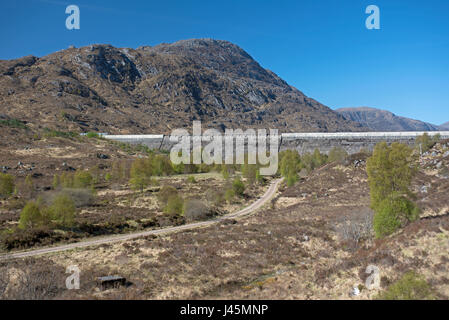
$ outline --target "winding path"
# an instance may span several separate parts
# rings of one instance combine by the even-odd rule
[[[121,235],[115,235],[93,240],[88,240],[80,242],[64,245],[14,253],[0,256],[0,260],[6,259],[23,258],[64,251],[73,249],[106,244],[130,240],[151,235],[157,235],[170,233],[185,230],[208,226],[230,218],[236,218],[244,216],[254,212],[260,208],[273,197],[283,179],[275,179],[270,185],[268,189],[263,196],[249,206],[234,213],[224,215],[215,219],[187,224],[179,226],[165,228]]]

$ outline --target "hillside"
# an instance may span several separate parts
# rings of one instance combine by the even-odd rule
[[[439,130],[438,126],[428,123],[404,117],[398,116],[388,111],[369,107],[357,107],[353,108],[342,108],[335,110],[349,120],[355,121],[369,128],[374,131],[435,131]]]
[[[136,49],[118,48],[108,45],[92,45],[85,47],[62,50],[40,58],[29,56],[14,60],[0,61],[0,114],[3,118],[18,119],[27,122],[29,127],[47,127],[59,130],[69,130],[77,132],[94,131],[113,133],[169,133],[173,128],[190,127],[192,120],[202,120],[204,126],[217,128],[222,130],[227,127],[244,128],[278,128],[281,132],[310,131],[346,131],[363,130],[361,125],[347,120],[327,107],[308,97],[270,71],[263,68],[243,50],[230,42],[205,39],[179,41],[172,44],[163,44],[152,47],[144,46]]]

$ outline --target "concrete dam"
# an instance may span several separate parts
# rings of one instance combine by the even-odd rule
[[[449,131],[432,131],[430,132],[356,132],[334,133],[285,133],[281,134],[277,137],[278,147],[279,151],[290,149],[297,150],[299,154],[310,153],[317,149],[326,154],[334,147],[340,147],[346,150],[350,154],[357,153],[363,149],[372,151],[375,145],[380,142],[385,141],[388,143],[399,142],[411,145],[415,143],[416,138],[426,133],[430,136],[440,135],[442,139],[449,139]],[[179,142],[171,141],[170,135],[102,135],[104,138],[125,143],[147,145],[150,149],[162,151],[169,151]],[[248,142],[253,137],[255,141],[258,136],[252,135],[233,135],[233,139],[240,138],[244,138],[245,150],[247,150]],[[210,142],[201,142],[202,136],[185,136],[194,141],[198,141],[204,146]],[[267,134],[266,140],[269,144],[270,139]],[[225,135],[221,139],[224,141]]]

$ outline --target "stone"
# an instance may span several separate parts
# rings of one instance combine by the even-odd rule
[[[102,159],[109,159],[110,157],[108,155],[100,153],[97,153],[97,158]]]
[[[350,294],[352,296],[356,296],[360,295],[360,291],[358,287],[357,286],[353,287],[353,288]]]

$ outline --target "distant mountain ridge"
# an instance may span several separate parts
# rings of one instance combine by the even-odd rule
[[[346,119],[358,122],[374,131],[436,131],[441,130],[439,126],[425,122],[396,115],[389,111],[368,107],[356,107],[352,108],[341,108],[335,110],[346,118]]]
[[[449,121],[445,123],[443,123],[443,124],[439,126],[440,130],[449,130]]]
[[[68,48],[40,58],[29,56],[13,60],[0,61],[0,114],[26,121],[29,126],[47,127],[60,130],[83,131],[95,131],[119,134],[160,133],[169,133],[176,128],[190,128],[193,120],[201,120],[204,128],[275,128],[282,132],[306,132],[367,131],[360,123],[349,120],[294,88],[272,72],[260,66],[251,56],[238,46],[227,41],[207,39],[191,39],[168,44],[161,44],[153,47],[145,46],[135,49],[114,47],[110,45],[97,44],[79,48]]]

